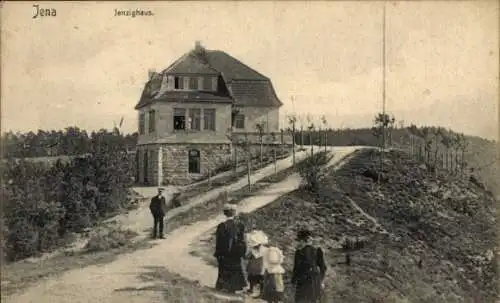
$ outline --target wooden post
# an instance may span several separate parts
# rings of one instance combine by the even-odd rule
[[[163,156],[162,149],[161,145],[158,149],[158,155],[157,159],[158,163],[157,162],[158,175],[157,173],[158,178],[157,183],[159,187],[163,185]]]
[[[295,167],[296,162],[295,153],[295,122],[296,124],[295,120],[293,120],[292,125],[292,150],[293,166]]]
[[[209,167],[208,172],[208,185],[210,189],[211,187],[211,170]]]
[[[275,175],[277,172],[277,162],[276,149],[277,148],[273,147],[274,161]]]
[[[251,188],[251,160],[250,153],[247,153],[247,167],[248,173],[247,171],[248,185],[248,189],[250,192]]]

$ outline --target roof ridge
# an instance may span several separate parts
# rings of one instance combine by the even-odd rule
[[[253,68],[244,63],[239,59],[231,55],[224,51],[220,50],[210,50],[206,49],[205,48],[206,52],[211,52],[213,53],[218,52],[223,54],[234,60],[235,60],[241,65],[245,67],[258,75],[263,78],[267,80],[270,80],[270,78],[264,75]]]

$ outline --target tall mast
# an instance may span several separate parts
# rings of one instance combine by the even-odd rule
[[[382,176],[384,165],[384,158],[385,154],[384,154],[386,146],[386,4],[384,0],[383,5],[383,9],[382,32],[382,73],[383,71],[382,80],[382,123],[382,142],[380,160],[380,172],[379,183]]]

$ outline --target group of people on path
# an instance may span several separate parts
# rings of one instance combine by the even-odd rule
[[[227,218],[225,222],[220,223],[216,230],[216,242],[214,255],[218,263],[218,274],[215,289],[219,291],[236,294],[245,292],[253,296],[271,303],[284,302],[285,285],[284,280],[285,270],[283,266],[284,258],[282,251],[278,247],[270,245],[267,235],[259,230],[246,231],[243,222],[238,218],[235,205],[225,205],[224,214]],[[291,283],[295,288],[295,303],[309,303],[320,302],[323,292],[325,275],[327,270],[322,249],[311,244],[312,234],[307,228],[299,231],[297,236],[298,246],[295,252]]]
[[[218,274],[215,289],[219,291],[235,294],[244,292],[255,297],[260,298],[270,303],[284,302],[285,282],[284,256],[282,250],[275,246],[270,245],[267,235],[259,230],[246,231],[245,226],[238,217],[235,205],[226,204],[223,211],[227,219],[218,225],[216,231],[216,242],[214,256],[217,260],[218,266]],[[298,245],[295,252],[292,274],[291,283],[295,288],[295,303],[313,303],[320,302],[323,292],[325,275],[327,270],[322,249],[313,245],[311,231],[305,229],[298,231],[297,238]],[[176,192],[168,203],[163,194],[165,188],[158,188],[158,194],[151,199],[150,210],[153,217],[153,238],[164,239],[164,217],[169,210],[181,206],[178,200],[180,193]]]

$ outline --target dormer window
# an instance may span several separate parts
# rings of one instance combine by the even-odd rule
[[[198,88],[198,77],[190,77],[189,80],[189,84],[188,88],[191,90],[197,90]]]
[[[217,91],[218,83],[218,77],[212,77],[212,91]]]
[[[182,77],[176,76],[174,78],[174,88],[178,90],[183,89],[183,81]]]
[[[203,90],[207,91],[211,91],[212,89],[212,78],[210,77],[204,77],[203,80]]]

